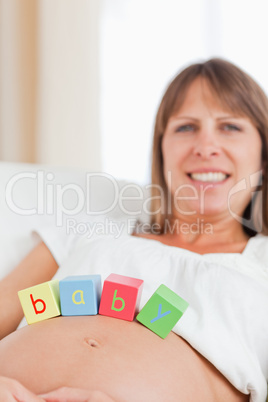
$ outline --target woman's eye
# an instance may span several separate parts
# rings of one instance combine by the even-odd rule
[[[223,126],[223,130],[226,131],[241,131],[241,129],[237,126],[233,124],[226,124]]]
[[[193,126],[189,124],[190,125],[186,124],[188,125],[184,125],[177,127],[175,131],[178,132],[186,132],[193,131],[194,129],[194,127]]]

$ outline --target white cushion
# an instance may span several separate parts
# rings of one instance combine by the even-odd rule
[[[0,214],[1,218],[0,233],[0,278],[7,274],[38,242],[38,238],[31,235],[33,230],[46,226],[54,226],[56,231],[64,228],[74,231],[82,230],[86,223],[104,216],[108,216],[115,220],[135,219],[148,220],[147,214],[143,211],[144,199],[149,196],[145,189],[135,184],[117,180],[108,174],[87,172],[83,170],[32,164],[0,162]]]

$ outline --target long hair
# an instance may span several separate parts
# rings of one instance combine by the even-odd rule
[[[214,58],[202,63],[197,63],[189,66],[179,73],[169,85],[163,97],[158,110],[155,121],[152,155],[151,218],[151,225],[157,224],[159,228],[159,233],[163,233],[166,219],[170,220],[172,217],[168,210],[168,190],[163,171],[163,159],[161,147],[162,139],[169,119],[173,114],[179,110],[183,103],[189,88],[193,81],[199,77],[205,80],[222,107],[239,115],[248,117],[257,129],[260,135],[262,143],[262,163],[263,173],[261,186],[258,186],[259,194],[252,199],[245,210],[242,219],[242,224],[246,233],[251,236],[259,232],[268,235],[268,208],[267,204],[268,200],[268,168],[267,164],[268,144],[268,99],[264,92],[260,87],[249,75],[233,64],[225,60],[218,58]],[[163,197],[158,196],[160,187],[162,192]],[[262,201],[262,208],[259,207]],[[249,219],[254,215],[254,219]]]

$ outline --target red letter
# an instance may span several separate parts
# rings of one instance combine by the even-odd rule
[[[30,296],[34,309],[36,314],[40,314],[44,312],[46,310],[46,306],[45,302],[41,299],[36,299],[38,300],[34,301],[33,296],[31,293]],[[42,310],[40,310],[38,311],[36,307],[36,304],[39,302],[43,304],[43,306]]]

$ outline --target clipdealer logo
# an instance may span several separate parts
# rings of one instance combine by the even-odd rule
[[[122,185],[111,175],[104,173],[85,173],[85,186],[81,186],[76,183],[60,184],[55,182],[55,175],[50,172],[45,172],[40,170],[36,172],[21,172],[13,176],[8,182],[6,186],[5,197],[6,203],[9,209],[16,214],[25,216],[38,215],[56,215],[56,226],[63,226],[64,216],[73,216],[84,213],[92,217],[111,213],[116,207],[123,213],[132,216],[141,214],[143,209],[148,215],[150,199],[144,199],[144,188],[136,184],[129,183]],[[15,196],[17,188],[21,188],[21,186],[30,187],[35,197],[33,201],[33,205],[25,207],[21,203],[20,197]],[[106,188],[108,184],[109,188],[109,194],[103,190],[102,194],[97,197],[102,198],[102,206],[99,208],[98,202],[94,201],[94,191],[102,186]],[[132,201],[141,202],[133,209],[130,205]],[[72,198],[72,206],[68,208],[67,205]]]
[[[34,172],[20,172],[11,177],[6,185],[5,198],[7,206],[15,214],[27,216],[36,215],[50,215],[55,217],[56,226],[63,226],[66,219],[81,214],[85,214],[91,217],[106,216],[118,208],[121,215],[132,217],[139,216],[143,213],[148,216],[164,211],[165,199],[164,189],[159,186],[152,184],[143,186],[133,183],[117,181],[112,175],[105,173],[85,173],[85,183],[82,187],[76,183],[57,183],[54,173],[40,170]],[[261,184],[262,175],[260,170],[247,179],[242,179],[231,188],[227,196],[228,209],[233,218],[250,229],[257,228],[252,214],[248,219],[242,218],[232,209],[232,199],[239,193],[243,191],[250,192],[252,200],[258,198],[258,210],[262,211],[261,192],[258,188]],[[185,211],[181,209],[180,201],[190,200],[197,200],[199,207],[199,214],[204,214],[206,199],[206,192],[211,186],[200,186],[199,193],[195,187],[186,184],[177,187],[173,199],[168,192],[167,209],[169,214],[175,210],[181,215],[194,215],[197,211]],[[23,186],[30,189],[34,196],[33,200],[27,202],[27,206],[23,206],[19,195]],[[157,211],[151,212],[150,207],[153,198],[159,198],[160,206]],[[172,172],[168,172],[167,185],[172,189]],[[151,197],[149,195],[152,188],[156,189],[158,194]],[[73,228],[75,223],[72,218],[69,226]],[[189,196],[182,195],[186,187]],[[261,231],[260,222],[257,230]],[[97,200],[95,194],[96,189],[98,193]]]

